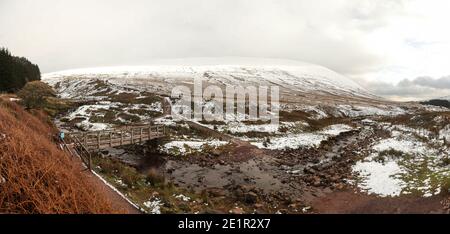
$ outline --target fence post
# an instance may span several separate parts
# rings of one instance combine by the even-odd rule
[[[134,142],[134,139],[133,141],[134,137],[134,132],[132,127],[131,130],[131,144],[135,143]]]
[[[97,139],[98,147],[100,150],[101,145],[100,132],[97,133]]]

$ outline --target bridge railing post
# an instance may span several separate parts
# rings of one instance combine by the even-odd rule
[[[101,145],[101,135],[99,131],[97,134],[97,139],[98,149],[100,149]]]
[[[132,128],[131,129],[131,144],[135,143],[134,142],[133,137],[134,139],[134,132]]]

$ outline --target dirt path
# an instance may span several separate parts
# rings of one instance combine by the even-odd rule
[[[103,192],[107,197],[113,209],[122,214],[140,214],[143,213],[131,204],[116,191],[112,188],[106,184],[106,181],[104,181],[92,172],[87,169],[84,165],[80,157],[75,155],[77,153],[72,153],[72,159],[75,160],[77,165],[79,165],[79,169],[82,173],[89,181],[91,185],[97,187],[99,191]],[[75,152],[72,148],[70,152]]]
[[[91,172],[87,170],[84,170],[83,172],[93,185],[99,188],[103,191],[110,201],[113,208],[123,214],[142,214],[142,212],[135,207],[126,200],[110,187],[107,185],[99,178]]]
[[[443,208],[441,201],[445,198],[442,196],[435,196],[427,198],[419,197],[409,197],[407,196],[391,198],[383,198],[355,192],[350,190],[342,191],[329,193],[322,197],[316,199],[312,202],[313,212],[315,213],[330,214],[439,214],[448,213]]]

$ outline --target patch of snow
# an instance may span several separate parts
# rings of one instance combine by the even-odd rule
[[[369,106],[362,106],[356,105],[358,106],[344,105],[339,105],[336,111],[340,112],[340,114],[335,112],[334,116],[358,117],[365,116],[395,116],[405,114],[408,112],[399,107],[391,106],[385,106],[384,108]]]
[[[450,141],[450,124],[448,125],[439,131],[439,136],[441,139],[445,138],[449,143]]]
[[[250,143],[262,149],[278,150],[289,149],[296,149],[306,147],[318,147],[322,141],[326,140],[330,137],[339,135],[339,134],[353,130],[354,129],[350,126],[342,124],[338,124],[336,125],[332,125],[327,127],[321,131],[317,132],[309,133],[311,132],[305,132],[293,134],[289,134],[282,136],[270,137],[268,141],[261,139],[250,139]]]
[[[418,141],[405,139],[389,138],[387,139],[381,140],[381,141],[372,147],[375,151],[380,152],[388,150],[394,150],[409,154],[425,154],[429,152],[429,148],[422,143]]]
[[[126,187],[127,185],[120,179],[116,179],[115,181],[119,186]]]
[[[79,123],[75,124],[76,126],[84,131],[102,131],[107,130],[112,128],[112,125],[103,123],[91,123],[87,120],[85,120]]]
[[[160,151],[170,154],[174,154],[183,155],[189,153],[193,151],[201,151],[201,149],[205,146],[209,146],[217,148],[218,147],[229,144],[229,142],[225,141],[213,140],[209,140],[211,141],[174,141],[167,143],[164,145],[160,147]]]
[[[367,91],[355,82],[348,78],[321,66],[294,61],[284,60],[244,58],[205,58],[201,59],[186,59],[175,61],[156,62],[150,66],[110,67],[80,69],[44,74],[43,80],[51,85],[60,87],[57,93],[71,97],[83,97],[82,92],[87,96],[91,95],[91,89],[95,88],[96,80],[106,81],[113,86],[113,90],[102,90],[111,94],[116,89],[122,90],[127,89],[152,92],[169,95],[174,87],[181,85],[192,85],[195,79],[203,78],[211,84],[219,85],[268,86],[279,86],[282,93],[315,92],[324,92],[338,95],[366,97],[373,98]],[[88,82],[94,84],[92,88],[83,87],[78,82]],[[99,93],[99,89],[94,92]]]
[[[177,199],[185,202],[189,202],[191,199],[191,198],[182,194],[176,195],[177,194],[172,195]]]
[[[399,166],[396,162],[392,161],[384,164],[372,161],[366,161],[364,162],[359,162],[353,167],[353,171],[360,173],[361,176],[365,178],[359,186],[361,189],[365,190],[369,193],[373,193],[377,194],[381,196],[397,196],[401,194],[403,187],[402,185],[403,181],[395,177],[398,173],[403,172]]]
[[[323,110],[316,106],[305,106],[299,109],[303,111],[304,111],[313,115],[311,118],[316,120],[323,119],[328,117],[328,114]]]
[[[326,135],[311,133],[303,133],[299,134],[290,134],[286,136],[280,137],[274,137],[270,138],[270,142],[268,142],[265,145],[264,142],[249,142],[259,148],[264,149],[276,150],[291,149],[297,149],[303,147],[315,147],[319,146],[321,142],[327,139]]]
[[[142,204],[150,210],[149,213],[154,214],[161,214],[161,206],[163,205],[162,201],[158,198],[155,197],[147,201]]]
[[[226,125],[221,125],[217,126],[218,130],[222,132],[226,131],[227,130],[232,133],[239,133],[256,132],[260,132],[273,133],[278,132],[279,126],[278,124],[270,124],[252,125],[248,125],[244,123],[240,122],[232,122]]]
[[[378,194],[380,196],[397,196],[405,194],[417,193],[423,196],[432,196],[438,194],[441,188],[450,174],[450,170],[442,160],[449,156],[449,151],[441,150],[432,145],[422,142],[418,136],[410,133],[417,131],[414,129],[399,125],[387,126],[387,129],[392,131],[392,137],[378,141],[371,146],[373,152],[369,157],[353,166],[353,171],[359,174],[362,182],[358,184],[360,188],[370,193]],[[389,150],[401,151],[404,155],[379,155]],[[428,135],[426,133],[421,135]]]
[[[321,131],[319,132],[326,135],[334,136],[337,136],[342,133],[352,131],[354,128],[348,125],[342,124],[335,124],[337,125],[332,125],[327,127]]]

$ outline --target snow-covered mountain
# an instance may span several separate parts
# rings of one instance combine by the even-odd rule
[[[44,74],[43,80],[54,85],[59,82],[65,83],[61,87],[60,93],[66,93],[67,97],[80,92],[73,92],[67,88],[76,89],[80,82],[95,79],[106,80],[112,85],[145,91],[154,92],[167,95],[177,84],[192,85],[195,79],[202,78],[209,84],[221,85],[246,86],[254,85],[279,86],[282,94],[295,95],[308,93],[365,98],[375,98],[369,92],[350,79],[322,66],[288,60],[241,58],[204,58],[200,59],[166,60],[155,62],[155,65],[145,66],[127,66],[80,69]]]

